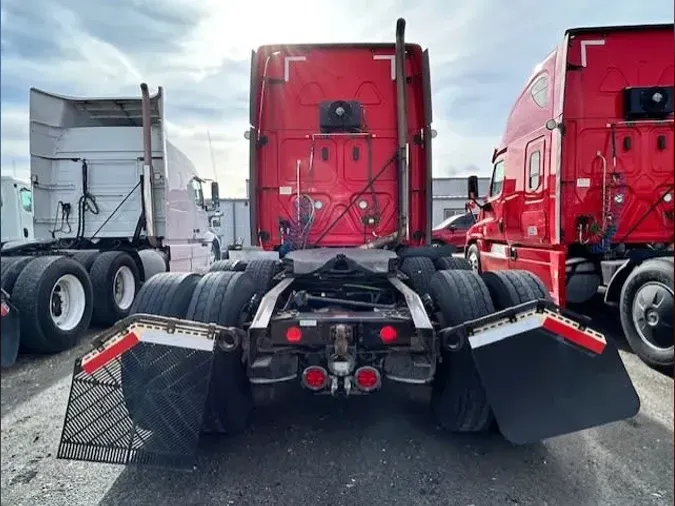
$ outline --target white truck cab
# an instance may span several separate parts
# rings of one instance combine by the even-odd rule
[[[34,235],[33,230],[33,204],[31,184],[27,181],[22,180],[11,176],[1,176],[1,199],[2,243],[20,240],[32,239]]]

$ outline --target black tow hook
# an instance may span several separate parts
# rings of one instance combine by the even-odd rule
[[[236,327],[228,327],[220,331],[216,339],[216,346],[223,351],[233,351],[243,342],[246,335],[245,331]]]
[[[457,352],[461,350],[466,343],[467,338],[465,329],[461,326],[459,327],[446,327],[438,332],[439,337],[444,348],[452,352]]]

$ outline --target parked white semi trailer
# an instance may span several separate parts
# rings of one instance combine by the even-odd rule
[[[205,203],[203,187],[206,183],[186,156],[167,141],[162,87],[151,97],[147,85],[141,84],[141,97],[74,98],[56,95],[35,89],[30,89],[30,166],[33,202],[34,241],[9,242],[2,247],[2,287],[20,317],[20,348],[35,353],[51,353],[70,348],[90,325],[108,326],[128,315],[141,284],[155,274],[169,270],[184,271],[206,271],[212,262],[220,258],[221,245],[216,235],[209,230],[209,212],[214,210]],[[3,364],[16,355],[19,345],[4,346],[11,338],[2,333]],[[218,205],[218,183],[212,182],[209,189],[215,198],[211,201]]]

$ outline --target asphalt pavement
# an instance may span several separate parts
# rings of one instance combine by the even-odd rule
[[[633,419],[523,447],[512,446],[498,436],[453,436],[436,428],[428,412],[426,390],[391,387],[374,396],[341,400],[292,395],[283,402],[268,403],[257,410],[250,431],[238,438],[203,437],[196,471],[190,473],[55,460],[56,451],[69,390],[73,359],[87,348],[84,341],[78,348],[62,355],[46,358],[26,357],[15,367],[2,373],[2,398],[1,504],[9,506],[150,505],[301,505],[456,505],[461,506],[552,505],[673,505],[673,378],[649,368],[628,352],[621,355],[642,400],[641,412]]]

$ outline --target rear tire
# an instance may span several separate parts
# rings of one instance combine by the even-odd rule
[[[97,250],[89,251],[80,251],[73,254],[72,257],[74,260],[78,262],[89,272],[94,262],[97,258],[101,252]]]
[[[236,272],[243,272],[246,268],[246,263],[240,260],[226,259],[228,260],[219,260],[213,263],[209,268],[209,272],[218,272],[222,271],[229,272],[229,271]]]
[[[88,273],[79,263],[65,256],[46,256],[33,259],[23,270],[16,280],[11,299],[19,311],[21,318],[22,350],[33,353],[56,353],[72,348],[89,325],[92,317],[93,295],[92,285]]]
[[[646,261],[634,269],[626,280],[621,292],[619,308],[622,327],[629,345],[639,358],[652,367],[670,367],[674,364],[673,327],[673,268],[672,261],[655,259]]]
[[[93,319],[94,323],[101,326],[109,326],[129,315],[139,287],[139,271],[136,264],[129,254],[119,251],[111,251],[98,254],[91,267],[90,274],[95,296]]]
[[[494,419],[468,344],[453,353],[442,349],[442,361],[438,366],[432,389],[431,408],[439,425],[447,430],[458,432],[473,432],[488,431],[492,426]],[[439,309],[445,326],[454,326],[469,320],[485,316],[495,311],[487,288],[481,279],[475,272],[464,270],[437,271],[432,279],[430,287],[432,297]]]
[[[516,270],[509,271],[494,271],[482,273],[481,277],[489,291],[496,310],[499,311],[525,303],[539,299],[551,300],[551,299],[545,287],[539,278],[526,271]]]
[[[424,257],[408,257],[403,260],[400,269],[409,279],[413,289],[420,295],[424,295],[429,293],[431,280],[436,271],[434,264],[431,259]]]
[[[215,346],[211,378],[202,427],[202,432],[215,433],[236,434],[246,429],[253,405],[252,391],[243,360],[242,345],[233,351],[225,351]],[[186,319],[197,321],[213,323],[224,326],[240,326],[247,306],[257,291],[253,277],[248,272],[213,272],[205,274],[194,291]]]
[[[1,264],[0,283],[2,288],[11,296],[17,279],[23,270],[35,257],[9,257],[0,259]]]
[[[259,259],[257,260],[252,260],[246,265],[245,272],[249,273],[254,281],[256,288],[256,294],[260,297],[264,296],[273,286],[273,278],[279,271],[281,266],[279,262],[275,260],[263,259]]]
[[[435,260],[434,264],[437,270],[472,270],[471,264],[464,258],[459,258],[450,256],[448,257],[443,257]]]
[[[157,274],[144,283],[135,300],[130,314],[147,314],[177,318],[185,318],[195,288],[201,276],[196,273],[165,272]],[[121,356],[121,364],[122,386],[125,404],[132,420],[141,427],[150,430],[154,427],[153,420],[143,417],[143,398],[137,398],[133,396],[133,390],[125,389],[125,385],[139,384],[139,378],[146,376],[153,377],[157,374],[152,371],[144,371],[145,358],[138,355],[137,348],[133,348]]]

